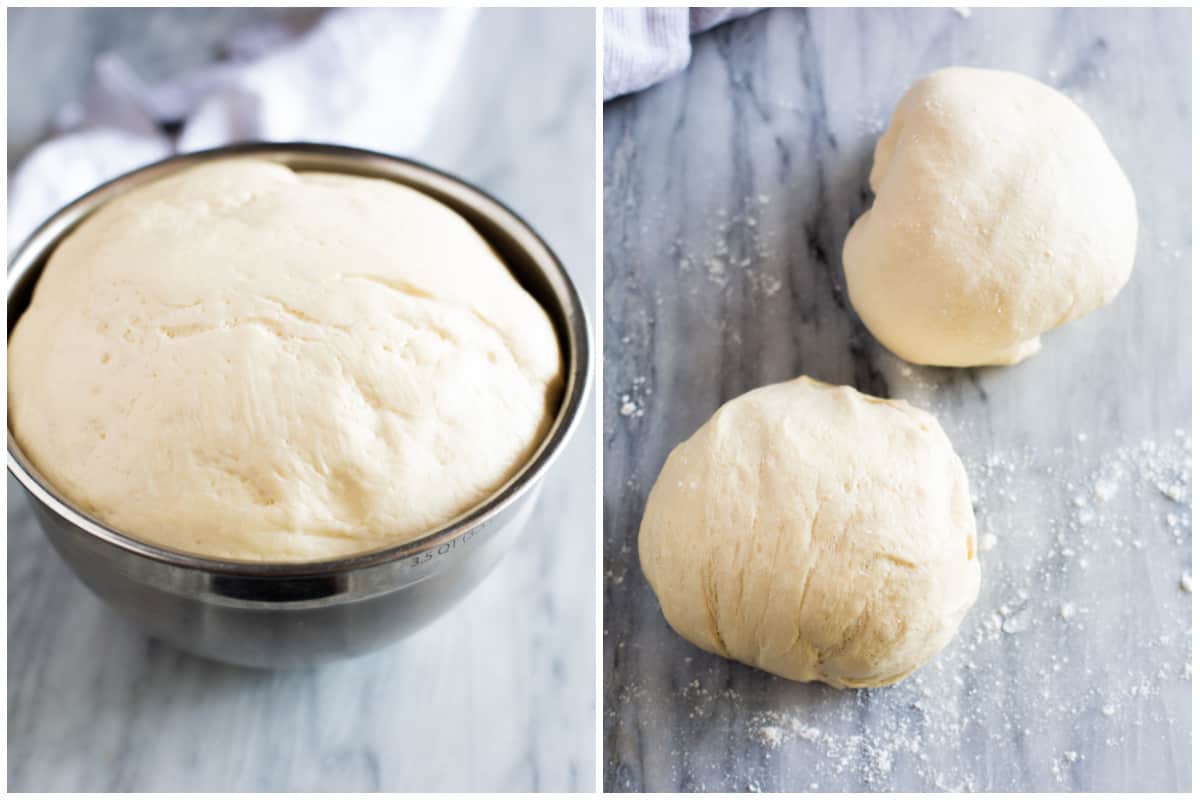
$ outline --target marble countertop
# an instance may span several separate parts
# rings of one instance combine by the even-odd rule
[[[638,95],[610,102],[604,109],[604,533],[603,771],[606,790],[795,790],[1190,790],[1191,596],[1180,584],[1191,562],[1190,342],[1191,244],[1190,11],[1180,10],[775,9],[698,36],[689,72]],[[984,587],[957,638],[935,662],[889,690],[842,691],[785,681],[702,652],[670,631],[637,564],[636,533],[647,493],[670,448],[693,432],[725,399],[800,374],[910,401],[936,413],[968,467],[981,537]],[[840,254],[845,232],[870,201],[867,179],[873,143],[905,87],[925,72],[951,64],[1003,67],[1030,74],[1069,93],[1093,116],[1135,186],[1142,225],[1134,277],[1112,305],[1045,337],[1043,353],[1015,368],[953,370],[906,366],[871,338],[847,304]]]
[[[591,790],[595,774],[595,592],[587,576],[595,574],[594,413],[590,408],[571,444],[551,473],[521,547],[509,554],[475,592],[432,627],[379,653],[317,669],[283,673],[254,672],[201,661],[150,640],[102,605],[78,582],[40,534],[22,490],[8,478],[8,789],[15,791],[150,791]],[[595,314],[594,27],[592,10],[481,11],[427,147],[410,155],[474,180],[510,205],[546,237],[571,272],[588,308]],[[23,30],[45,36],[57,30],[79,46],[56,48],[59,57],[88,64],[101,46],[121,47],[135,65],[166,57],[186,66],[212,55],[209,43],[248,19],[244,10],[221,18],[218,10],[67,10],[10,13],[10,52]],[[10,106],[24,107],[24,130],[34,130],[49,115],[13,93],[62,94],[55,82],[83,69],[30,58],[46,69],[23,72],[24,89],[10,88]],[[512,102],[512,86],[521,87],[520,102]]]

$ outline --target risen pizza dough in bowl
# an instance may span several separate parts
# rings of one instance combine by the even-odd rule
[[[275,562],[315,561],[405,543],[445,524],[493,495],[531,458],[555,418],[563,388],[563,358],[551,320],[479,234],[460,215],[425,194],[390,181],[327,173],[299,173],[279,164],[239,158],[194,166],[123,194],[93,213],[55,249],[9,341],[9,427],[30,462],[74,505],[119,532],[158,545],[214,558]]]

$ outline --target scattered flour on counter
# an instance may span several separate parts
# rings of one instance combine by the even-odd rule
[[[778,277],[760,272],[747,272],[748,280],[754,292],[760,296],[770,298],[777,294],[783,288],[783,283]]]
[[[1016,634],[1028,631],[1034,621],[1034,616],[1032,607],[1028,605],[1023,605],[1016,609],[1011,609],[1007,606],[1002,606],[1000,612],[1003,618],[1001,629],[1005,634]]]
[[[906,394],[911,394],[909,399],[919,405],[925,405],[928,401],[922,395],[936,391],[939,384],[937,374],[939,368],[914,366],[896,357],[890,357],[884,361],[883,370],[890,384],[898,388],[903,387]]]
[[[1108,502],[1116,495],[1118,487],[1116,483],[1106,480],[1101,480],[1094,485],[1093,492],[1096,498],[1103,502]]]
[[[763,744],[769,747],[776,748],[784,741],[784,731],[777,726],[765,726],[760,728],[754,733],[754,737]]]
[[[751,738],[772,749],[776,749],[784,743],[796,739],[813,743],[820,739],[821,731],[815,727],[805,724],[799,717],[774,711],[766,711],[755,714],[749,722],[749,734]]]
[[[672,736],[672,763],[688,764],[696,782],[754,791],[811,787],[867,790],[1000,791],[1015,787],[993,783],[989,761],[996,753],[1033,747],[1032,782],[1074,788],[1106,750],[1124,755],[1140,735],[1188,722],[1176,699],[1191,679],[1189,596],[1191,574],[1167,563],[1152,572],[1181,596],[1150,621],[1109,597],[1081,593],[1127,570],[1130,561],[1190,554],[1191,438],[1182,432],[1165,440],[1105,448],[1092,433],[1086,460],[1066,478],[1060,465],[1073,455],[1020,446],[974,460],[964,453],[976,505],[980,552],[991,550],[1002,535],[1006,547],[986,561],[981,596],[952,643],[932,662],[892,688],[838,691],[815,685],[800,687],[686,648],[675,664],[687,678],[664,705],[661,692],[612,689],[622,720],[635,725],[649,713],[683,726]],[[1097,662],[1092,642],[1101,624],[1127,637],[1138,656],[1119,661]],[[1178,486],[1179,505],[1158,486]],[[1027,693],[1032,702],[1011,702],[1012,693]],[[632,577],[620,589],[631,592]]]
[[[725,262],[720,257],[710,257],[705,262],[706,270],[708,278],[711,282],[723,287],[728,284],[728,279]]]
[[[1066,782],[1067,776],[1064,766],[1065,764],[1069,770],[1069,765],[1075,764],[1081,760],[1080,754],[1076,751],[1072,750],[1068,750],[1063,752],[1058,760],[1052,764],[1051,769],[1054,777],[1057,782],[1062,783]]]
[[[1086,566],[1086,558],[1077,558],[1076,546],[1093,550],[1105,543],[1120,549],[1141,549],[1147,545],[1139,522],[1122,516],[1121,508],[1133,503],[1152,503],[1156,497],[1189,506],[1191,497],[1191,437],[1179,429],[1173,436],[1161,441],[1146,439],[1136,444],[1115,447],[1089,460],[1098,465],[1080,481],[1068,481],[1061,485],[1067,504],[1066,513],[1046,521],[1051,529],[1059,532],[1060,556],[1082,568]],[[1019,490],[1039,473],[1054,474],[1050,467],[1038,465],[1039,459],[1030,448],[990,452],[983,461],[967,464],[971,485],[976,494],[977,520],[985,530],[992,512],[1009,513],[1018,503]],[[1190,517],[1165,508],[1161,520],[1177,545],[1190,541]],[[1052,452],[1055,457],[1069,456],[1062,447]],[[1119,497],[1123,500],[1119,508],[1114,501]]]
[[[800,711],[792,713],[771,710],[757,712],[750,717],[746,730],[749,740],[767,749],[768,754],[789,745],[807,748],[818,758],[811,763],[823,765],[820,771],[831,778],[851,773],[870,785],[885,785],[894,768],[897,757],[904,755],[918,760],[922,758],[920,737],[905,716],[892,718],[883,723],[884,729],[870,735],[827,733],[803,720]],[[865,693],[847,692],[846,696],[862,701]],[[814,791],[820,784],[814,781],[809,788]]]
[[[643,375],[633,379],[630,391],[620,395],[619,400],[620,404],[618,410],[621,416],[626,417],[639,418],[644,415],[646,398],[652,394],[652,390],[646,385],[646,379]]]
[[[783,289],[785,273],[775,274],[764,271],[764,265],[773,260],[776,254],[767,244],[771,231],[765,230],[761,220],[765,209],[771,202],[767,194],[743,197],[733,214],[723,207],[708,216],[703,227],[708,234],[702,242],[686,242],[682,237],[675,239],[671,249],[671,256],[682,276],[697,274],[723,292],[734,290],[741,286],[747,286],[752,299],[771,299]],[[690,295],[699,294],[698,286],[693,285],[687,290]]]
[[[893,755],[892,751],[879,747],[875,747],[872,756],[873,766],[880,776],[891,772],[893,761]]]
[[[890,117],[890,109],[874,108],[876,109],[859,110],[855,117],[862,133],[872,137],[877,137],[883,133]]]
[[[972,14],[972,10],[968,7],[954,7],[953,10],[961,19],[967,19],[971,18]]]
[[[1181,486],[1176,484],[1159,484],[1157,488],[1163,495],[1174,502],[1179,503],[1183,501],[1185,489]]]

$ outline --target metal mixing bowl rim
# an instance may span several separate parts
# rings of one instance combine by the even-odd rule
[[[153,544],[118,531],[87,515],[58,494],[28,460],[8,429],[8,468],[26,489],[53,512],[94,537],[130,553],[176,567],[244,577],[293,579],[339,574],[403,560],[440,547],[479,527],[532,490],[565,446],[582,417],[591,383],[591,340],[587,313],[572,279],[553,250],[522,217],[483,189],[457,176],[415,160],[358,147],[310,142],[251,142],[177,154],[121,174],[67,203],[38,226],[10,256],[5,300],[9,302],[20,280],[32,267],[43,260],[72,228],[104,203],[84,213],[37,253],[26,252],[37,239],[99,194],[112,191],[116,185],[149,171],[224,157],[297,153],[379,159],[432,175],[468,191],[493,208],[474,209],[494,219],[497,211],[507,216],[544,251],[545,260],[556,272],[566,290],[563,301],[570,318],[565,320],[559,343],[565,357],[566,379],[558,413],[535,453],[503,486],[485,500],[434,531],[404,543],[339,558],[301,562],[260,562],[214,558]]]

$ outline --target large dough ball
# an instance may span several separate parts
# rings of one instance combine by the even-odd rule
[[[947,366],[1015,364],[1040,350],[1039,335],[1110,302],[1129,279],[1136,247],[1137,221],[1134,191],[1090,117],[1064,95],[1028,77],[1008,72],[952,67],[934,73],[916,82],[901,100],[877,145],[869,182],[876,195],[874,206],[856,221],[844,245],[844,266],[851,301],[868,329],[892,352],[913,363]]]
[[[560,352],[551,320],[471,226],[453,211],[423,194],[388,181],[329,174],[299,173],[268,162],[239,160],[195,167],[132,191],[98,210],[57,247],[9,341],[9,411],[12,430],[30,459],[65,496],[107,524],[141,539],[212,556],[271,561],[298,561],[338,556],[412,540],[485,500],[527,461],[555,416],[562,387]]]
[[[980,570],[975,551],[975,526],[963,467],[935,418],[901,401],[882,400],[805,378],[757,389],[729,402],[670,455],[651,492],[639,534],[640,561],[670,624],[679,634],[701,648],[797,681],[821,681],[837,687],[881,686],[898,681],[931,659],[952,637],[979,592]]]

